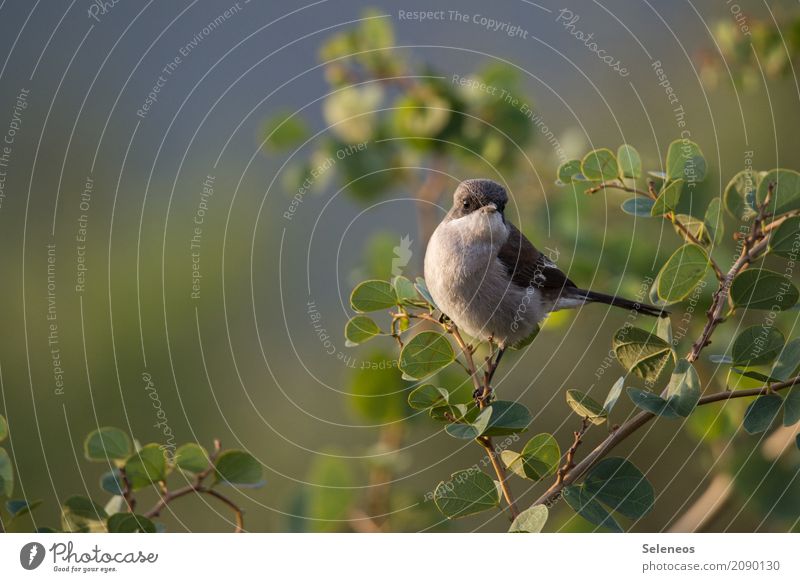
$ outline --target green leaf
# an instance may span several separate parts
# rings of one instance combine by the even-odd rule
[[[466,416],[468,409],[467,405],[463,404],[453,404],[451,405],[434,407],[429,410],[429,416],[434,420],[449,423],[453,421],[447,416],[449,415],[457,420],[462,420]]]
[[[259,486],[263,484],[263,472],[261,464],[250,454],[244,451],[234,449],[222,452],[217,458],[215,462],[215,474],[218,481],[240,486]]]
[[[431,307],[435,309],[437,307],[431,295],[423,278],[417,276],[415,284],[415,287],[417,291]]]
[[[488,436],[500,436],[519,433],[525,431],[532,421],[530,413],[524,405],[516,402],[498,400],[493,402],[486,410],[491,409],[491,414],[488,425],[484,433]]]
[[[781,380],[777,378],[758,372],[754,370],[745,369],[741,369],[733,367],[731,371],[745,377],[757,380],[764,383],[771,383],[780,382]]]
[[[603,408],[607,416],[612,411],[618,400],[624,387],[625,376],[621,376],[614,384],[608,394],[604,403]]]
[[[655,393],[628,386],[627,392],[634,404],[639,408],[655,415],[667,418],[674,418],[678,416],[677,412],[669,405],[669,402]]]
[[[655,217],[664,215],[670,212],[674,212],[676,209],[681,197],[682,189],[684,182],[681,178],[667,184],[655,201],[651,210],[651,216]]]
[[[618,148],[617,155],[619,170],[620,175],[626,178],[638,178],[641,176],[642,168],[641,158],[638,152],[634,147],[627,144],[623,144]]]
[[[492,414],[492,407],[487,407],[479,413],[471,423],[458,423],[451,424],[446,427],[446,432],[453,437],[466,440],[472,440],[484,434],[489,424],[490,418]]]
[[[781,397],[776,394],[768,394],[755,399],[747,408],[744,416],[743,425],[746,432],[750,434],[755,434],[763,432],[771,426],[779,413],[783,401]]]
[[[100,485],[103,490],[113,495],[123,495],[123,485],[122,478],[117,468],[114,469],[103,474],[100,479]]]
[[[769,375],[776,378],[780,381],[785,381],[794,376],[796,371],[800,365],[800,338],[796,338],[785,344]]]
[[[509,533],[540,533],[547,521],[549,512],[546,506],[542,505],[535,505],[521,512],[513,521],[509,529]]]
[[[16,519],[30,513],[42,504],[42,500],[39,499],[29,502],[23,499],[16,500],[8,500],[6,503],[6,508],[12,519]]]
[[[784,412],[783,425],[787,427],[795,424],[800,421],[800,388],[795,387],[791,389],[784,399]]]
[[[84,453],[86,458],[91,461],[106,462],[110,460],[119,460],[126,459],[132,453],[132,447],[130,439],[126,433],[120,429],[112,427],[103,427],[90,433],[87,437],[84,443]]]
[[[739,220],[743,220],[751,216],[755,213],[748,201],[755,196],[757,181],[756,174],[750,169],[740,171],[730,180],[723,193],[723,199],[725,208],[730,215]]]
[[[722,206],[720,197],[715,197],[709,204],[704,216],[704,221],[711,240],[715,245],[721,244],[724,239],[724,221],[722,213]]]
[[[678,415],[682,417],[688,417],[696,406],[700,398],[701,390],[700,381],[696,371],[690,362],[684,359],[680,359],[677,363],[667,387],[667,401],[671,409]]]
[[[695,183],[704,181],[706,173],[706,162],[701,150],[697,144],[691,141],[682,139],[673,141],[670,145],[668,150],[666,162],[666,171],[667,177],[671,180],[682,179],[688,183]]]
[[[773,214],[777,215],[800,208],[800,175],[797,171],[785,169],[773,169],[766,173],[760,180],[758,184],[756,197],[759,203],[764,203],[770,186],[774,187],[769,206],[773,210]]]
[[[686,244],[675,251],[662,268],[658,276],[657,283],[658,294],[661,299],[668,302],[680,301],[690,294],[695,287],[702,280],[709,265],[709,259],[704,249],[696,244]]]
[[[164,452],[158,444],[153,443],[145,446],[140,450],[129,457],[125,464],[125,470],[126,476],[133,490],[141,489],[158,481],[162,481],[166,478],[167,468],[167,462]]]
[[[773,361],[784,347],[785,339],[782,333],[777,329],[771,326],[757,325],[744,329],[735,340],[732,347],[732,354],[733,364],[738,365],[750,366],[767,364]]]
[[[730,291],[730,296],[735,306],[778,311],[788,309],[797,303],[800,294],[795,286],[781,274],[764,269],[749,269],[740,273],[733,281]]]
[[[363,315],[359,315],[350,319],[347,323],[345,329],[346,347],[352,347],[365,342],[374,337],[381,334],[381,330],[378,326],[370,317]]]
[[[673,337],[671,320],[668,316],[663,318],[658,318],[656,332],[658,336],[666,342],[671,345],[673,342]]]
[[[6,419],[0,414],[0,442],[4,441],[8,436],[8,425]]]
[[[587,418],[593,424],[597,425],[602,424],[606,421],[607,411],[598,403],[586,394],[578,390],[567,390],[566,395],[567,404],[571,407],[573,411],[583,418]]]
[[[390,283],[380,280],[369,280],[361,283],[353,290],[350,298],[350,302],[353,309],[359,312],[370,312],[388,309],[396,305],[398,301],[395,290]]]
[[[289,111],[282,111],[267,119],[262,128],[262,138],[270,149],[274,151],[279,151],[294,148],[300,145],[308,136],[309,132],[308,128],[300,115],[294,115]]]
[[[455,353],[449,340],[442,334],[432,331],[423,331],[412,338],[403,348],[400,355],[400,370],[409,377],[417,379],[422,379],[431,375],[454,361]]]
[[[410,280],[402,276],[396,276],[392,282],[397,297],[400,302],[419,301],[420,298],[414,285]]]
[[[439,483],[434,493],[434,501],[440,512],[450,519],[454,519],[474,514],[498,506],[500,502],[500,494],[494,480],[484,473],[475,469],[468,469],[454,473],[449,481]]]
[[[424,410],[435,407],[446,405],[449,399],[449,394],[447,390],[443,388],[434,386],[430,384],[425,384],[413,390],[408,397],[408,403],[411,408],[418,410]]]
[[[582,173],[588,180],[597,181],[604,181],[614,179],[618,177],[618,166],[616,158],[613,152],[606,148],[601,148],[589,152],[583,159],[581,165]]]
[[[156,533],[156,527],[151,520],[143,516],[131,513],[117,513],[108,518],[107,525],[109,533]]]
[[[520,453],[508,450],[504,450],[501,454],[502,460],[511,471],[521,477],[537,481],[555,473],[558,469],[561,453],[557,442],[553,436],[547,433],[542,433],[531,438]]]
[[[568,184],[573,181],[573,177],[581,173],[581,160],[570,160],[563,163],[558,167],[557,176],[561,183]]]
[[[670,344],[657,336],[639,328],[633,327],[623,327],[615,333],[612,344],[612,348],[617,358],[625,369],[646,380],[654,382],[658,377],[670,359],[674,357]]]
[[[630,462],[626,459],[613,457],[602,460],[589,472],[584,482],[586,492],[615,511],[631,519],[637,519],[647,514],[653,507],[655,500],[654,490],[643,474]]]
[[[796,216],[787,219],[779,225],[771,237],[769,243],[769,250],[777,255],[795,260],[800,252],[800,217]]]
[[[605,508],[598,502],[581,486],[567,486],[562,491],[562,496],[569,506],[579,515],[591,523],[598,526],[604,527],[615,532],[623,532],[622,528]]]
[[[706,223],[702,220],[693,216],[684,214],[676,214],[675,217],[695,239],[705,246],[710,244],[711,240]],[[673,227],[677,235],[681,237],[685,242],[690,243],[694,242],[689,236],[675,225]]]
[[[98,532],[105,531],[105,521],[108,517],[104,508],[90,499],[82,496],[73,496],[66,500],[62,507],[62,526],[65,531],[72,532]]]
[[[0,448],[0,496],[10,497],[13,493],[14,483],[14,476],[12,463],[8,454],[4,448]]]
[[[175,464],[182,470],[193,473],[199,473],[207,469],[210,463],[208,454],[205,448],[196,443],[187,443],[182,445],[176,450],[175,457]]]
[[[621,208],[625,213],[639,217],[644,217],[648,218],[652,217],[652,210],[655,202],[652,199],[641,196],[635,196],[637,197],[629,198],[622,203]]]

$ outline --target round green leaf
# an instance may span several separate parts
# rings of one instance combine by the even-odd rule
[[[722,213],[721,202],[720,197],[715,197],[708,205],[704,218],[704,222],[711,241],[718,245],[722,243],[724,239],[724,221]]]
[[[415,301],[419,301],[420,298],[414,285],[410,280],[402,276],[396,276],[392,283],[397,297],[400,302]]]
[[[486,410],[491,409],[491,414],[487,428],[483,434],[490,436],[499,436],[519,433],[525,431],[532,421],[530,413],[526,407],[520,403],[508,401],[494,401]]]
[[[145,517],[131,513],[117,513],[108,518],[107,525],[109,533],[156,533],[156,528],[152,521]]]
[[[652,486],[638,469],[626,459],[613,457],[602,460],[589,472],[584,482],[585,491],[614,511],[632,519],[641,518],[651,510],[655,501],[654,491]]]
[[[683,179],[688,183],[696,183],[704,180],[706,172],[706,161],[698,145],[690,140],[674,140],[670,145],[668,150],[666,164],[666,171],[667,177],[671,180]]]
[[[121,476],[118,469],[115,468],[114,470],[106,472],[101,476],[100,481],[101,488],[105,491],[113,495],[117,495],[118,496],[123,494],[123,484]]]
[[[784,414],[783,425],[787,427],[795,424],[800,421],[800,388],[795,387],[791,389],[784,399]]]
[[[353,290],[350,299],[350,303],[354,310],[361,312],[368,312],[388,309],[396,305],[398,301],[394,287],[388,282],[380,280],[369,280],[361,283]]]
[[[569,161],[562,163],[558,168],[557,172],[558,180],[564,184],[568,184],[572,182],[575,176],[581,173],[581,160],[569,160]]]
[[[584,487],[580,486],[567,486],[562,491],[562,496],[569,506],[579,515],[591,523],[598,526],[604,527],[614,532],[623,532],[622,528],[611,515],[600,503],[595,500],[593,496],[585,491]]]
[[[284,111],[270,117],[264,124],[262,130],[262,135],[266,146],[275,151],[283,150],[293,148],[299,145],[305,140],[309,133],[308,129],[302,118],[298,115],[293,115],[291,111]]]
[[[8,425],[6,419],[0,414],[0,442],[4,441],[8,435]]]
[[[613,152],[606,148],[601,148],[589,152],[583,159],[581,165],[582,174],[589,180],[596,181],[604,181],[614,179],[618,177],[618,166],[616,158]]]
[[[742,220],[755,213],[748,201],[754,198],[757,184],[757,175],[751,170],[743,170],[734,175],[724,190],[723,197],[725,208],[731,216],[737,219]]]
[[[777,381],[785,381],[794,376],[796,371],[800,365],[800,338],[796,338],[785,344],[769,375],[779,380]]]
[[[641,196],[635,196],[637,197],[629,198],[622,203],[621,208],[625,213],[639,217],[644,217],[648,218],[652,217],[652,210],[655,202],[652,199]]]
[[[781,274],[765,269],[749,269],[740,273],[733,281],[730,291],[730,296],[735,306],[778,311],[788,309],[796,304],[800,295],[797,288]]]
[[[34,500],[30,503],[22,498],[17,500],[10,500],[6,502],[6,507],[13,520],[17,518],[30,513],[44,502],[40,499]]]
[[[617,157],[620,175],[626,178],[638,178],[641,176],[642,168],[641,158],[638,152],[634,147],[627,144],[623,144],[618,148]]]
[[[680,200],[684,181],[683,179],[677,179],[667,184],[655,201],[651,209],[651,216],[660,216],[675,211]]]
[[[103,427],[90,433],[87,437],[84,443],[84,453],[87,459],[91,461],[106,462],[110,460],[121,460],[126,458],[131,454],[132,448],[130,439],[126,433],[120,429],[112,427]]]
[[[606,421],[607,413],[603,407],[586,394],[577,390],[568,390],[566,393],[567,404],[580,416],[588,419],[592,423],[597,425],[602,424]]]
[[[670,344],[656,335],[636,327],[623,327],[616,332],[612,344],[612,348],[618,360],[626,370],[646,380],[654,382],[658,377],[670,359],[674,357]]]
[[[671,409],[678,415],[684,417],[688,417],[695,408],[699,400],[701,392],[700,380],[696,371],[692,365],[685,359],[680,359],[671,375],[669,383],[667,387],[667,401]]]
[[[709,265],[709,260],[704,248],[694,244],[686,244],[679,248],[668,260],[662,268],[657,279],[657,288],[659,297],[663,300],[669,302],[679,301],[689,295],[695,287],[702,280]]]
[[[733,364],[748,366],[767,364],[773,361],[784,347],[785,339],[782,333],[777,329],[771,326],[756,325],[744,329],[735,340],[732,347],[732,356]]]
[[[644,390],[633,387],[628,387],[627,392],[633,403],[639,408],[655,415],[667,418],[674,418],[678,416],[674,409],[670,407],[669,402],[657,394]]]
[[[13,494],[14,482],[14,476],[12,463],[8,454],[4,448],[0,448],[0,495],[7,497],[9,497]]]
[[[476,469],[468,469],[453,474],[448,482],[440,482],[434,493],[434,502],[441,513],[451,519],[459,518],[493,508],[499,505],[500,499],[500,493],[493,479],[484,473]]]
[[[513,521],[509,529],[509,533],[540,533],[547,521],[549,512],[546,506],[542,505],[535,505],[521,512]]]
[[[487,407],[478,414],[474,421],[467,423],[457,423],[449,424],[446,428],[446,432],[453,437],[466,440],[472,440],[484,434],[489,423],[492,413],[491,407]]]
[[[443,388],[434,386],[430,384],[425,384],[413,390],[408,397],[408,403],[411,408],[418,410],[426,410],[430,408],[446,405],[449,399],[449,394],[447,390]]]
[[[610,413],[616,404],[623,390],[625,377],[623,376],[616,381],[609,392],[603,405],[603,409],[606,413],[607,416]],[[666,317],[663,321],[670,321]]]
[[[133,490],[141,489],[149,485],[162,481],[166,478],[167,470],[167,462],[163,449],[157,444],[153,443],[145,446],[140,450],[129,457],[125,464],[125,474]]]
[[[785,258],[796,259],[800,251],[800,217],[796,216],[787,219],[782,223],[778,227],[770,238],[769,245],[770,252],[774,253]]]
[[[261,464],[250,454],[240,450],[228,450],[220,454],[217,458],[215,463],[216,475],[217,480],[223,482],[235,485],[241,485],[256,486],[262,484],[263,478],[263,472]]]
[[[363,315],[359,315],[350,319],[347,323],[345,329],[346,347],[352,347],[367,341],[372,338],[382,333],[380,328],[370,317]]]
[[[776,394],[769,394],[759,397],[752,402],[746,410],[743,422],[743,426],[746,432],[750,434],[757,434],[765,431],[772,425],[780,410],[783,401],[781,397]]]
[[[175,455],[175,464],[181,469],[193,473],[200,473],[209,467],[209,457],[205,448],[196,443],[186,443],[178,448]]]
[[[442,334],[432,331],[424,331],[413,337],[403,348],[400,355],[400,369],[406,376],[416,379],[421,379],[429,376],[454,361],[455,353],[449,340]]]
[[[506,450],[501,453],[501,458],[510,470],[521,477],[537,481],[555,473],[558,469],[561,456],[559,445],[553,436],[547,433],[542,433],[531,438],[525,446],[521,453]]]
[[[65,531],[72,532],[98,532],[105,531],[105,521],[108,517],[104,508],[90,499],[82,496],[73,496],[66,500],[62,507],[62,526]]]
[[[772,213],[776,215],[800,208],[800,175],[797,171],[785,169],[775,169],[768,172],[760,179],[757,189],[757,200],[762,203],[766,198],[770,186],[772,186],[773,191],[770,203],[770,209],[774,209]]]
[[[417,276],[416,281],[414,286],[417,291],[432,308],[436,308],[436,305],[431,295],[423,278]]]

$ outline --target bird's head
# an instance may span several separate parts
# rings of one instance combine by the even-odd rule
[[[460,183],[453,195],[453,206],[449,214],[450,219],[456,219],[464,217],[476,212],[488,214],[498,212],[502,218],[508,198],[505,188],[492,180],[484,179],[469,179]]]

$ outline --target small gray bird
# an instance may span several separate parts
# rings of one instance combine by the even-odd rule
[[[574,308],[589,302],[598,302],[636,311],[647,315],[667,317],[667,312],[658,307],[579,288],[526,238],[503,214],[508,198],[506,191],[499,183],[484,179],[470,179],[459,184],[453,196],[453,206],[434,232],[428,244],[424,262],[425,281],[436,304],[462,331],[479,340],[491,338],[500,348],[496,362],[500,359],[505,348],[529,337],[549,312],[568,308]]]

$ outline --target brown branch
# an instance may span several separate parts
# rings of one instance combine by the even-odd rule
[[[565,455],[565,463],[558,471],[556,483],[561,483],[569,471],[574,468],[574,457],[580,444],[582,444],[582,439],[589,427],[590,423],[586,416],[582,421],[581,429],[573,432],[574,439],[572,444]]]
[[[209,495],[223,502],[234,512],[236,525],[234,532],[239,533],[244,532],[243,515],[242,509],[230,499],[212,488],[204,486],[203,482],[211,473],[215,467],[214,463],[221,450],[220,440],[214,439],[214,450],[209,456],[209,466],[203,471],[197,474],[193,482],[181,488],[171,491],[166,488],[166,482],[159,482],[162,494],[158,502],[149,510],[142,515],[148,519],[158,517],[169,504],[177,499],[193,493]]]
[[[566,474],[560,483],[556,483],[547,490],[533,505],[542,504],[550,505],[558,498],[562,489],[574,482],[590,469],[595,463],[605,456],[615,447],[633,433],[656,416],[650,412],[640,412],[614,431],[580,462]],[[785,381],[754,389],[722,392],[701,397],[697,406],[704,405],[720,401],[753,396],[759,396],[800,384],[800,375]]]
[[[486,436],[484,437],[479,437],[478,441],[484,448],[488,455],[499,482],[502,493],[508,505],[512,520],[516,518],[519,514],[514,498],[509,486],[506,473],[502,463],[496,453],[491,437]]]

